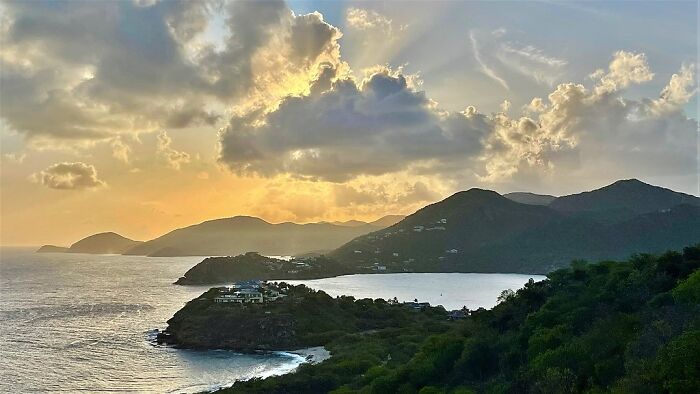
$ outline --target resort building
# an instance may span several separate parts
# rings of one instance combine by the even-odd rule
[[[238,282],[229,287],[220,290],[220,294],[214,298],[214,303],[224,303],[259,304],[274,301],[285,296],[276,285],[257,280],[251,280]]]

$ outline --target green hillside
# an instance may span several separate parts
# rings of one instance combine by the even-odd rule
[[[566,265],[573,259],[621,259],[635,252],[655,253],[678,248],[700,241],[700,199],[633,180],[618,182],[595,191],[555,199],[549,206],[517,203],[492,191],[474,189],[457,193],[444,200],[421,209],[395,225],[354,239],[327,255],[348,266],[386,265],[389,272],[497,272],[544,273]]]
[[[550,273],[545,281],[531,282],[515,293],[505,291],[500,298],[501,303],[492,309],[472,311],[470,316],[443,333],[416,336],[413,325],[405,331],[398,327],[355,337],[343,337],[326,344],[334,356],[319,365],[303,365],[293,374],[238,383],[223,392],[268,393],[322,392],[345,393],[584,393],[697,393],[700,381],[700,247],[689,247],[680,252],[668,252],[660,256],[637,255],[623,262],[604,261],[596,264],[573,263],[571,267]]]

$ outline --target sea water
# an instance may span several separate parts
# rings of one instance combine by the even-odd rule
[[[131,392],[198,392],[230,385],[237,380],[291,372],[304,361],[304,357],[284,352],[270,354],[244,355],[229,351],[194,351],[154,345],[156,329],[165,329],[167,320],[188,301],[202,294],[210,286],[175,286],[173,282],[203,257],[157,258],[134,256],[50,253],[38,254],[27,248],[2,248],[0,252],[0,392],[74,391]],[[493,306],[502,289],[518,289],[530,278],[543,279],[539,276],[507,274],[378,274],[374,275],[353,275],[309,281],[290,281],[326,291],[333,296],[345,294],[361,298],[397,298],[402,301],[417,299],[454,309],[466,306],[472,309]]]
[[[165,329],[167,320],[189,300],[202,294],[208,287],[171,285],[185,271],[200,261],[202,257],[154,258],[132,256],[47,253],[38,254],[28,249],[2,248],[0,258],[0,392],[74,391],[149,392],[198,392],[232,384],[235,380],[284,373],[294,370],[305,359],[292,354],[244,355],[229,351],[195,351],[156,346],[153,342],[156,329]]]

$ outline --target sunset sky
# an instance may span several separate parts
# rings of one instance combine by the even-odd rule
[[[1,244],[8,245],[68,244],[93,232],[114,231],[134,239],[147,240],[175,228],[222,216],[253,215],[271,221],[372,220],[387,214],[406,214],[457,191],[479,186],[503,193],[523,190],[557,195],[593,189],[623,178],[633,178],[699,196],[697,98],[698,2],[461,2],[253,2],[124,0],[120,1],[13,1],[0,3],[0,48]]]

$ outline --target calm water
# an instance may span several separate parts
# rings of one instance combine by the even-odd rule
[[[502,290],[509,289],[516,290],[520,288],[531,278],[538,282],[546,277],[537,275],[449,273],[402,273],[400,274],[372,274],[352,275],[313,280],[286,281],[295,284],[304,284],[312,288],[322,290],[333,296],[344,295],[352,295],[358,298],[382,298],[387,299],[395,297],[400,301],[412,301],[417,298],[420,302],[428,302],[432,305],[443,305],[447,310],[458,309],[465,306],[471,309],[476,309],[480,307],[490,308],[496,305],[498,297]]]
[[[290,372],[303,361],[302,357],[284,353],[269,355],[243,355],[225,351],[190,351],[154,346],[150,341],[156,328],[164,328],[168,319],[189,300],[201,294],[209,287],[174,286],[170,284],[202,257],[158,258],[72,254],[35,254],[31,249],[0,249],[0,392],[74,391],[145,392],[195,392],[227,385],[238,379]],[[334,295],[346,294],[358,297],[412,299],[416,298],[453,309],[465,305],[470,308],[493,306],[501,289],[518,289],[531,277],[538,281],[542,277],[504,274],[388,274],[384,275],[356,275],[301,282]]]

